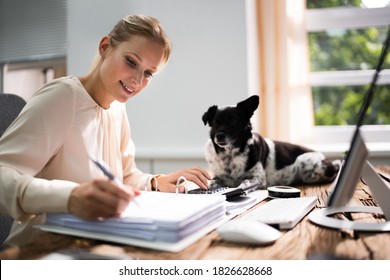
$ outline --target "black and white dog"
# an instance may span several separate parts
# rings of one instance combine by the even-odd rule
[[[279,185],[316,184],[330,182],[335,179],[340,167],[340,161],[332,161],[325,159],[324,154],[294,144],[267,139],[252,131],[250,119],[259,104],[259,96],[252,96],[234,106],[220,108],[215,105],[209,108],[202,118],[204,124],[210,126],[210,137],[206,146],[206,159],[217,183],[232,187],[236,187],[243,181],[247,179],[257,179],[261,184],[261,189],[268,186]]]

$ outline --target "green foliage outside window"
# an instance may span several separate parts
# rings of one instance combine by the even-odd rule
[[[382,45],[386,37],[388,31],[388,27],[373,28],[345,30],[330,30],[323,32],[309,33],[309,41],[311,72],[323,71],[364,70],[375,69],[378,60],[382,49]],[[315,120],[315,125],[342,125],[355,124],[357,115],[363,102],[364,97],[369,85],[363,86],[334,86],[312,87],[314,104]],[[390,124],[390,85],[377,85],[374,91],[374,97],[365,119],[365,124]],[[360,6],[360,0],[352,0],[348,1],[338,0],[330,0],[322,1],[307,0],[307,8],[322,8],[340,6]],[[388,54],[382,69],[390,69],[390,55]]]

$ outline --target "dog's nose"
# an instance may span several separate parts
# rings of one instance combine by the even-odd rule
[[[220,141],[223,142],[225,139],[225,135],[222,133],[217,133],[215,136],[215,138],[218,140],[216,141]]]

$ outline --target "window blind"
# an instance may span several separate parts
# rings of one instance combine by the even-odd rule
[[[66,57],[67,27],[67,7],[66,0],[0,0],[0,63],[6,63],[30,61],[62,57]]]

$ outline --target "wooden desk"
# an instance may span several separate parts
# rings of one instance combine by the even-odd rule
[[[284,231],[284,235],[271,246],[252,246],[242,245],[221,241],[216,231],[211,232],[200,240],[178,253],[171,253],[87,239],[51,233],[43,233],[40,239],[34,243],[24,246],[13,248],[0,252],[0,259],[36,259],[58,250],[79,248],[98,254],[114,255],[120,257],[129,257],[137,259],[156,260],[162,259],[167,260],[221,260],[226,259],[233,260],[237,259],[252,260],[260,259],[277,260],[332,259],[390,259],[390,233],[361,233],[346,231],[340,231],[316,226],[305,217],[299,224],[289,231]],[[302,195],[313,195],[318,196],[317,208],[325,208],[328,195],[329,184],[322,186],[309,186],[301,187]],[[377,205],[370,194],[370,189],[360,182],[350,205]],[[375,219],[384,221],[383,217],[374,217],[369,214],[358,213],[353,215],[353,220],[370,220]],[[378,167],[379,172],[390,175],[390,167]]]

